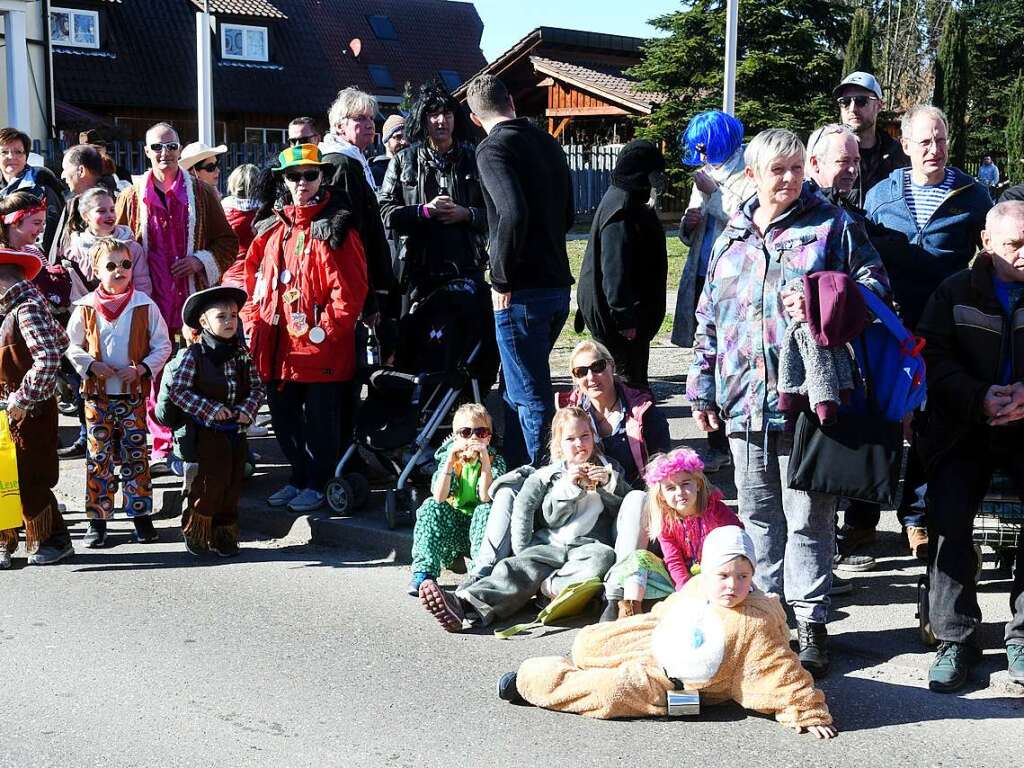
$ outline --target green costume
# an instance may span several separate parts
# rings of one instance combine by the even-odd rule
[[[480,503],[479,487],[482,465],[479,461],[461,466],[461,472],[451,471],[448,499],[444,503],[428,497],[417,512],[412,551],[412,572],[439,575],[442,568],[448,566],[461,556],[475,557],[482,542],[491,508],[490,502]],[[431,488],[436,488],[441,481],[453,443],[450,438],[434,454],[439,466],[432,479]],[[490,446],[488,450],[492,469],[492,479],[501,476],[506,470],[504,459]]]

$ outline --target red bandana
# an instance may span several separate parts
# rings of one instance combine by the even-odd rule
[[[21,220],[37,213],[45,213],[47,209],[46,204],[44,203],[33,207],[25,208],[6,214],[3,218],[3,223],[8,226],[17,225]]]
[[[130,301],[134,293],[134,287],[129,287],[128,290],[121,294],[110,294],[105,291],[102,286],[98,286],[95,291],[95,300],[94,304],[96,309],[108,323],[112,323],[116,321]]]

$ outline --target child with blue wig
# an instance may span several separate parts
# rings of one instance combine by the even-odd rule
[[[707,111],[695,115],[690,121],[680,139],[684,165],[699,166],[693,177],[694,182],[689,204],[680,223],[679,238],[689,249],[689,255],[680,280],[671,339],[673,344],[682,347],[692,347],[694,341],[696,304],[703,287],[713,244],[742,203],[755,193],[754,185],[744,174],[743,123],[732,115],[719,111]],[[714,472],[731,462],[727,439],[723,431],[708,434],[708,449],[702,455],[707,472]]]

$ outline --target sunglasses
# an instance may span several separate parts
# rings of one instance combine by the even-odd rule
[[[162,151],[174,152],[178,150],[181,146],[179,142],[166,142],[162,143],[158,142],[149,145],[149,149],[154,153],[158,153]]]
[[[602,373],[607,369],[609,360],[603,359],[599,359],[587,366],[578,366],[571,369],[571,372],[576,379],[581,379],[587,376],[589,372],[596,374]]]
[[[879,100],[874,96],[870,96],[861,94],[863,95],[844,97],[840,97],[836,100],[839,105],[844,108],[848,108],[852,104],[862,108],[870,101]]]
[[[123,270],[127,271],[131,270],[133,266],[131,261],[127,259],[117,262],[109,262],[104,265],[107,272],[114,272],[119,267]]]
[[[307,136],[293,137],[288,139],[288,144],[293,147],[304,144],[308,144],[313,143],[314,135],[305,135]]]
[[[318,179],[320,175],[320,170],[308,170],[300,172],[297,171],[285,172],[285,178],[293,183],[297,183],[301,180],[312,182]]]
[[[491,436],[492,432],[490,428],[486,427],[476,427],[472,428],[468,427],[463,427],[455,431],[455,434],[462,439],[468,439],[474,436],[481,439],[485,439]]]
[[[202,164],[197,164],[195,167],[199,170],[207,172],[211,172],[219,168],[219,163],[215,161]]]

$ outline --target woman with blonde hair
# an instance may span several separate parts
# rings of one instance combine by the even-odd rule
[[[232,170],[227,182],[228,196],[221,201],[227,220],[238,239],[239,244],[238,257],[221,277],[221,284],[232,284],[244,287],[245,281],[245,269],[244,260],[248,249],[255,237],[254,222],[261,202],[256,192],[262,171],[254,164],[242,164]]]

